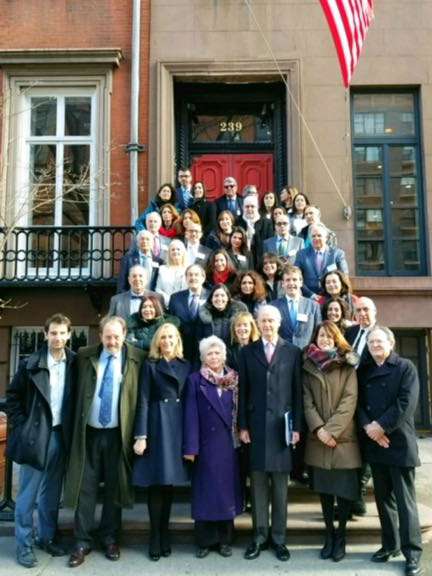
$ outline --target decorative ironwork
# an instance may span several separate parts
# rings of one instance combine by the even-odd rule
[[[11,231],[0,229],[0,244],[3,248],[0,254],[0,287],[10,284],[31,285],[57,284],[61,285],[94,284],[104,284],[113,282],[119,271],[121,259],[133,242],[133,228],[127,227],[65,226],[61,227],[51,226],[31,226],[23,228],[16,228]]]

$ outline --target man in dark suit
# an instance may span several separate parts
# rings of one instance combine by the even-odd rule
[[[177,205],[181,212],[182,211],[191,207],[193,203],[192,182],[192,175],[191,171],[189,167],[185,168],[180,168],[178,172],[178,181],[180,185],[176,190],[177,200]]]
[[[55,539],[57,527],[58,512],[66,460],[70,444],[74,408],[75,366],[75,354],[65,347],[71,335],[71,321],[62,314],[54,314],[45,323],[45,344],[22,363],[7,390],[7,410],[10,428],[8,440],[7,456],[21,465],[19,487],[16,499],[15,516],[16,553],[18,563],[29,569],[38,563],[33,551],[33,514],[36,502],[38,512],[37,545],[53,556],[62,556],[67,552]]]
[[[415,467],[420,465],[415,428],[414,416],[419,396],[419,384],[417,372],[411,361],[400,357],[393,350],[395,342],[393,333],[388,328],[376,326],[368,332],[367,343],[372,359],[359,367],[358,421],[362,431],[361,445],[364,451],[364,457],[371,465],[376,503],[380,519],[382,534],[382,547],[372,557],[373,562],[385,562],[402,552],[406,559],[405,576],[418,576],[424,573],[419,561],[422,553],[421,534],[415,492]]]
[[[284,262],[293,264],[297,255],[298,251],[304,249],[304,243],[303,239],[290,234],[289,227],[290,223],[287,215],[284,214],[277,217],[275,224],[276,230],[276,235],[264,240],[263,247],[263,253],[270,253],[277,254],[280,259]]]
[[[189,265],[196,263],[205,268],[208,260],[212,251],[211,249],[205,246],[200,242],[203,235],[201,224],[191,222],[185,232],[185,241],[187,260]]]
[[[154,256],[152,251],[154,240],[153,234],[149,231],[144,229],[139,232],[136,237],[136,242],[133,246],[122,258],[120,271],[117,283],[117,293],[125,292],[131,288],[128,281],[129,271],[132,266],[139,264],[147,270],[148,284],[145,288],[151,290],[155,288],[159,271],[159,267],[164,263],[161,258]]]
[[[359,357],[359,361],[357,368],[361,366],[371,358],[366,342],[368,333],[375,325],[377,321],[377,313],[376,306],[372,299],[365,297],[359,297],[355,304],[355,315],[359,323],[348,328],[345,333],[345,338]]]
[[[270,303],[279,310],[282,318],[279,333],[282,338],[302,349],[309,344],[316,328],[321,321],[321,313],[319,305],[314,301],[302,296],[301,291],[303,283],[301,270],[296,266],[286,265],[283,271],[282,278],[282,286],[286,295]]]
[[[194,264],[187,267],[185,275],[188,289],[177,292],[171,295],[169,306],[169,313],[179,318],[180,322],[180,331],[182,336],[185,358],[191,362],[196,367],[199,363],[198,337],[199,317],[199,309],[205,302],[208,296],[209,292],[203,287],[206,277],[204,269],[199,264]]]
[[[126,320],[131,314],[138,312],[142,299],[149,295],[156,296],[164,307],[163,296],[152,291],[146,290],[148,279],[147,271],[143,266],[136,264],[129,269],[128,282],[131,290],[112,296],[110,303],[108,314],[122,317]]]
[[[122,506],[132,507],[133,501],[133,490],[130,477],[133,461],[132,447],[134,439],[133,432],[138,389],[138,378],[145,352],[125,343],[126,323],[120,316],[108,316],[102,319],[100,326],[100,345],[81,348],[78,353],[78,376],[79,388],[77,392],[76,412],[70,457],[65,485],[65,504],[75,509],[74,526],[75,545],[69,560],[69,567],[76,567],[82,564],[93,546],[92,532],[99,484],[104,481],[104,494],[99,534],[107,559],[114,561],[120,558],[119,542]]]
[[[367,344],[367,336],[371,329],[376,325],[377,319],[377,312],[375,303],[369,297],[359,297],[355,304],[355,312],[358,324],[348,328],[345,333],[345,338],[359,357],[359,361],[356,367],[357,370],[370,361],[371,357]],[[367,462],[363,462],[360,472],[360,484],[361,492],[360,497],[352,506],[352,514],[358,516],[365,516],[367,512],[366,501],[367,485],[371,477],[371,472],[370,467]],[[360,377],[360,373],[358,373],[358,378]]]
[[[304,285],[303,292],[305,296],[309,297],[319,295],[322,291],[320,282],[323,276],[327,273],[335,270],[339,270],[344,273],[349,274],[348,265],[345,258],[345,254],[343,250],[339,248],[331,248],[327,245],[328,229],[321,224],[316,224],[311,227],[312,246],[299,251],[294,264],[302,270]]]
[[[228,210],[232,213],[235,218],[239,217],[242,213],[243,206],[242,199],[237,193],[238,189],[237,181],[231,176],[227,176],[224,180],[223,187],[224,185],[224,196],[220,197],[216,202],[217,215],[224,210]]]
[[[291,445],[287,445],[285,434],[285,417],[290,420],[293,432],[291,443],[295,445],[299,440],[302,415],[301,362],[301,350],[278,337],[278,331],[281,319],[278,309],[270,305],[264,305],[259,309],[257,322],[262,335],[261,339],[246,346],[241,350],[239,358],[239,418],[240,438],[243,443],[250,444],[250,461],[253,528],[253,540],[246,550],[245,559],[255,559],[268,545],[268,539],[275,551],[276,557],[282,561],[286,561],[291,557],[286,545],[287,496],[288,476],[292,466]],[[271,529],[269,529],[269,503],[270,499],[272,503]]]

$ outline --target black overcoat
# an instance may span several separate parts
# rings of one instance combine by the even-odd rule
[[[52,415],[50,405],[50,377],[47,362],[47,347],[46,343],[27,359],[21,362],[18,370],[8,388],[6,393],[7,401],[6,409],[8,414],[9,428],[7,447],[7,454],[10,459],[20,464],[27,464],[42,471],[45,466],[49,440],[52,426]],[[72,431],[75,402],[76,364],[75,353],[66,348],[66,358],[65,381],[62,409],[62,430],[65,450],[69,450]]]
[[[252,470],[272,472],[290,472],[292,465],[291,447],[285,446],[284,417],[286,412],[291,410],[293,415],[293,430],[301,431],[302,413],[301,352],[299,348],[279,338],[271,363],[268,364],[261,339],[242,348],[239,355],[239,429],[248,429],[251,436],[250,457]]]
[[[388,466],[411,467],[420,465],[418,454],[414,417],[419,395],[419,382],[416,368],[410,360],[403,358],[392,352],[384,364],[380,367],[372,360],[359,367],[358,372],[359,393],[358,410],[358,421],[361,431],[361,439],[360,443],[365,460],[371,463],[383,464]],[[376,420],[384,430],[390,441],[390,446],[386,448],[381,447],[374,441],[369,438],[364,431],[364,425]]]

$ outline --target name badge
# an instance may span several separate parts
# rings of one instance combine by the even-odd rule
[[[297,321],[302,322],[307,322],[308,320],[308,314],[300,313],[298,313],[297,316]]]
[[[326,269],[328,273],[329,272],[336,271],[337,269],[337,265],[333,263],[333,264],[328,265]]]
[[[240,216],[241,214],[241,210],[238,208],[236,212],[237,216]]]
[[[159,268],[160,266],[160,264],[158,262],[152,261],[152,267],[155,268]]]
[[[197,253],[197,258],[205,259],[204,258],[206,257],[204,253],[200,252]]]
[[[168,246],[165,244],[161,244],[160,249],[162,251],[166,251],[168,250]]]
[[[296,251],[297,250],[293,249],[288,252],[288,256],[291,256],[292,257],[296,255]]]
[[[245,262],[246,261],[246,257],[245,256],[240,254],[241,255],[237,255],[237,259],[241,262]]]

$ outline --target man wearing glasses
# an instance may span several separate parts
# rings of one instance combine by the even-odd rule
[[[284,215],[278,217],[275,224],[276,230],[276,235],[264,241],[263,252],[266,253],[274,253],[285,263],[293,264],[295,260],[298,251],[304,248],[304,239],[290,235],[289,226],[289,221],[288,216]]]
[[[243,206],[241,197],[237,195],[238,188],[237,181],[232,177],[230,176],[224,179],[224,195],[216,201],[217,213],[218,214],[224,210],[229,210],[233,214],[235,218],[239,217],[242,213]]]

